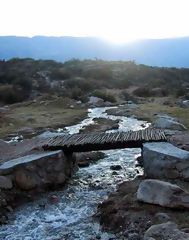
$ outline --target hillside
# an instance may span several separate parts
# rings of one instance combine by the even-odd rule
[[[185,68],[180,69],[174,68],[168,68],[152,67],[144,65],[139,65],[131,61],[123,62],[125,61],[79,60],[71,60],[64,63],[59,63],[51,60],[35,60],[26,58],[28,59],[12,59],[8,61],[0,61],[0,100],[1,104],[8,104],[25,101],[25,100],[34,99],[39,96],[47,94],[70,98],[79,101],[86,102],[89,96],[96,96],[102,98],[106,101],[115,102],[119,99],[126,100],[130,100],[134,97],[156,97],[168,96],[188,98],[189,78],[189,69]]]
[[[5,59],[7,60],[16,57],[23,58],[46,59],[50,59],[63,62],[73,58],[84,59],[94,59],[96,58],[106,60],[133,60],[139,63],[153,66],[176,67],[189,67],[189,37],[168,39],[150,40],[144,40],[122,44],[115,44],[101,40],[101,39],[90,37],[47,37],[39,36],[31,38],[23,37],[6,36],[4,37],[0,37],[0,59]]]

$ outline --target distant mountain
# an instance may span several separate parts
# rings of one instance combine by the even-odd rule
[[[84,59],[92,59],[96,58],[106,60],[133,60],[139,63],[154,66],[177,67],[189,67],[189,37],[168,39],[148,40],[135,41],[135,42],[123,44],[112,44],[97,38],[89,37],[48,37],[38,36],[31,38],[25,37],[5,36],[0,38],[0,59],[21,58],[48,59],[52,59],[58,61],[65,61],[73,58]]]

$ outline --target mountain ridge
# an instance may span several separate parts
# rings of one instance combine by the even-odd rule
[[[133,60],[140,64],[163,67],[189,67],[189,37],[162,39],[153,39],[141,40],[120,44],[111,43],[96,37],[72,37],[68,36],[62,37],[53,37],[39,36],[29,37],[7,36],[0,36],[0,59],[8,60],[12,58],[23,58],[46,59],[50,59],[62,62],[75,58],[81,59],[96,59],[94,58],[105,60],[122,60],[124,61]]]

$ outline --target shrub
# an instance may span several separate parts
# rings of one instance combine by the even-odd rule
[[[133,94],[139,97],[151,97],[152,95],[152,94],[149,88],[145,87],[141,87],[137,88],[134,92],[133,90]]]
[[[122,94],[123,99],[126,101],[135,101],[135,98],[132,96],[126,91],[122,91],[121,96]]]
[[[80,100],[83,94],[82,90],[76,86],[76,87],[73,88],[68,91],[70,91],[69,96],[70,94],[70,98],[77,100]]]
[[[59,68],[61,69],[54,69],[50,74],[50,78],[53,79],[63,80],[68,79],[72,76],[71,75],[70,71],[68,71],[68,70],[64,68]]]
[[[93,92],[93,96],[99,97],[100,98],[104,100],[105,101],[112,102],[112,103],[116,102],[116,99],[114,95],[109,93],[106,92],[108,91],[97,90]]]
[[[75,87],[80,88],[82,91],[83,92],[85,93],[92,90],[93,88],[93,84],[90,80],[83,78],[82,78],[76,77],[78,78],[73,78],[66,81],[65,82],[64,84],[65,88],[71,89]]]
[[[4,102],[6,104],[11,104],[25,100],[27,98],[22,89],[16,89],[11,85],[6,85],[4,86],[0,86],[0,101]]]

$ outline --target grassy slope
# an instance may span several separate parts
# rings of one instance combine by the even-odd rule
[[[160,113],[169,115],[178,118],[188,129],[189,127],[189,108],[182,108],[177,106],[173,106],[163,105],[159,103],[145,103],[139,105],[139,108],[133,110],[133,114],[137,116],[138,118],[142,118],[152,121],[155,119],[155,114],[159,114]]]
[[[87,113],[86,109],[83,109],[76,106],[73,108],[70,107],[70,102],[68,102],[63,99],[56,99],[58,100],[44,101],[33,103],[28,103],[13,105],[7,113],[1,118],[0,125],[0,138],[10,133],[16,132],[20,129],[27,127],[31,128],[54,127],[62,126],[62,127],[73,124],[79,121],[85,117]]]

